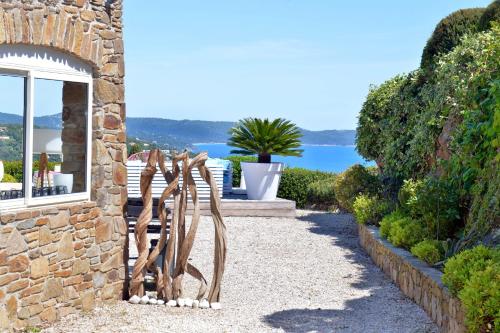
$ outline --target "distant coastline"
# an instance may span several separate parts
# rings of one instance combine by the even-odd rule
[[[300,146],[317,146],[322,147],[320,146],[329,147],[355,147],[355,145],[351,144],[347,145],[331,144],[303,144]],[[192,143],[191,145],[195,146],[206,145],[227,145],[227,143],[223,142],[202,142],[198,143]]]

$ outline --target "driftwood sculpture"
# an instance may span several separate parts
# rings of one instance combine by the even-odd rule
[[[211,213],[215,228],[214,272],[212,281],[208,295],[208,303],[213,304],[219,304],[221,283],[224,270],[226,255],[226,230],[221,215],[219,195],[215,180],[210,170],[204,165],[208,157],[207,153],[201,153],[190,161],[186,152],[174,157],[172,163],[172,170],[168,170],[165,165],[164,155],[158,148],[150,151],[146,167],[141,174],[140,185],[143,202],[143,209],[138,218],[135,230],[135,239],[139,254],[133,269],[130,287],[130,294],[137,299],[144,296],[144,277],[148,271],[154,275],[156,284],[157,299],[171,303],[177,300],[179,305],[184,296],[182,284],[183,277],[187,273],[199,281],[200,285],[196,300],[204,301],[207,288],[207,281],[199,270],[187,261],[193,246],[200,217],[199,199],[197,193],[197,189],[192,174],[193,169],[197,168],[202,178],[210,187],[210,201]],[[153,202],[151,189],[153,178],[157,171],[157,164],[167,184],[159,200],[158,209],[158,216],[161,223],[160,238],[155,248],[149,254],[147,234],[147,228],[152,218],[152,212]],[[189,229],[186,234],[186,212],[188,200],[188,190],[192,200],[194,208]],[[165,206],[165,201],[173,196],[174,207],[171,218],[169,233],[167,238],[167,225],[168,211]],[[163,267],[158,267],[156,263],[159,255],[166,248]],[[180,186],[180,179],[181,175],[183,180]]]

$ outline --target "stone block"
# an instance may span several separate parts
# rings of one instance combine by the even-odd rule
[[[44,301],[61,296],[62,294],[63,296],[63,287],[60,279],[59,278],[55,278],[53,279],[49,279],[45,282],[43,290],[42,299],[42,301]]]
[[[73,238],[72,233],[68,231],[63,234],[63,235],[58,245],[57,260],[61,260],[73,258],[74,256],[73,242]]]
[[[18,255],[9,260],[9,271],[12,272],[22,272],[26,270],[28,268],[29,264],[29,258],[25,255]]]
[[[10,234],[7,240],[6,245],[8,255],[12,255],[27,251],[28,250],[28,246],[24,238],[17,229],[13,229]]]
[[[49,221],[50,229],[55,229],[64,227],[68,225],[69,225],[69,218],[70,216],[68,211],[67,210],[63,210],[56,215],[50,217]]]

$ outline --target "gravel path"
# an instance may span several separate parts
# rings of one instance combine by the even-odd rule
[[[437,328],[420,308],[404,296],[394,284],[376,267],[358,244],[356,227],[350,215],[305,211],[298,211],[296,219],[262,218],[225,218],[229,241],[226,271],[223,282],[222,310],[205,310],[146,305],[132,305],[122,301],[98,308],[92,313],[69,316],[43,332],[313,332],[423,332],[437,332]],[[204,217],[200,226],[191,261],[197,267],[209,278],[211,269],[213,226],[210,219]],[[196,285],[193,280],[186,280],[186,289],[192,298],[195,294]]]

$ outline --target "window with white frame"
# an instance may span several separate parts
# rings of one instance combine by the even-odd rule
[[[2,45],[0,49],[0,210],[12,207],[40,205],[65,201],[88,199],[90,191],[90,146],[92,79],[90,66],[66,55],[49,49],[25,46]]]

